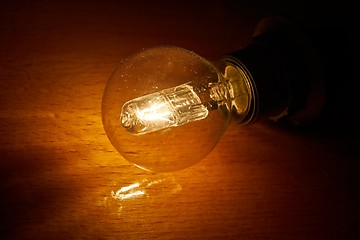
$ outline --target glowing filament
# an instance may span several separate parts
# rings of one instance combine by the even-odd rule
[[[171,88],[167,89],[137,98],[126,102],[122,108],[120,119],[121,125],[133,134],[143,134],[181,125],[206,118],[208,114],[208,109],[202,103],[199,97],[195,92],[192,86],[188,84],[184,84]]]

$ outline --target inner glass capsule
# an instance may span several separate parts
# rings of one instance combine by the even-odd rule
[[[120,121],[123,127],[127,129],[130,133],[137,134],[145,134],[163,129],[182,125],[191,122],[203,119],[208,116],[208,110],[202,103],[200,98],[195,92],[191,84],[183,84],[178,86],[150,94],[128,101],[123,105],[120,117]]]

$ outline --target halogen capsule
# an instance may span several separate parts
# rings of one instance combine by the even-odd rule
[[[190,83],[187,83],[147,95],[128,101],[123,105],[120,117],[120,121],[123,127],[127,129],[131,133],[138,135],[148,133],[181,125],[206,118],[208,114],[208,110],[201,101],[201,100],[194,90]]]

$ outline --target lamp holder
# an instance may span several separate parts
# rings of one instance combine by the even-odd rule
[[[316,49],[310,39],[300,27],[289,21],[281,17],[269,17],[261,20],[257,25],[254,31],[251,42],[244,48],[228,54],[237,59],[245,66],[252,78],[257,91],[257,109],[251,122],[255,122],[264,119],[271,119],[275,121],[282,121],[289,122],[296,125],[307,125],[315,120],[320,114],[324,104],[325,99],[324,76],[319,55]]]

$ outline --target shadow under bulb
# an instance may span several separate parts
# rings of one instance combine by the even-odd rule
[[[274,17],[262,19],[255,30],[252,42],[245,48],[225,56],[217,61],[211,62],[188,50],[173,46],[161,46],[141,51],[124,60],[114,72],[107,83],[102,102],[102,119],[107,136],[114,147],[126,160],[143,169],[160,172],[176,171],[192,166],[207,156],[217,144],[232,117],[241,124],[250,124],[262,119],[285,120],[294,124],[305,124],[313,119],[319,113],[323,103],[322,78],[315,52],[308,41],[293,24],[281,18]]]

